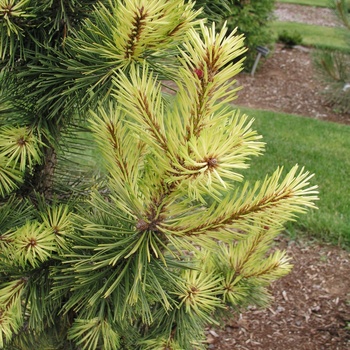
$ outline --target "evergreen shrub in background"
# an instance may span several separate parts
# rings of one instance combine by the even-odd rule
[[[325,100],[336,112],[345,113],[350,113],[350,56],[349,52],[344,51],[321,49],[316,49],[314,55],[314,62],[318,76],[325,87],[324,91]],[[339,24],[341,24],[348,30],[347,38],[350,46],[350,26],[349,3],[345,0],[331,0],[334,6],[334,10],[339,20]]]
[[[227,0],[221,2],[220,6],[217,1],[207,2],[205,8],[207,11],[210,9],[221,16],[220,21],[221,24],[227,21],[227,25],[229,32],[233,31],[237,29],[237,34],[243,34],[245,38],[245,46],[249,49],[245,54],[246,59],[244,68],[250,70],[253,65],[257,54],[256,50],[257,46],[263,46],[270,47],[275,43],[271,32],[268,26],[270,21],[273,20],[273,12],[275,4],[275,0]]]

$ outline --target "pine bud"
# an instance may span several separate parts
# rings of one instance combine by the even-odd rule
[[[203,70],[196,68],[195,70],[194,68],[194,73],[197,75],[199,79],[202,79],[204,74],[203,71]]]

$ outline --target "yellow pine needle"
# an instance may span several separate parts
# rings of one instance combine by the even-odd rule
[[[99,344],[103,344],[103,348],[106,350],[114,350],[118,345],[120,341],[120,337],[118,333],[114,330],[108,322],[97,317],[90,319],[75,319],[73,324],[69,331],[68,335],[68,339],[72,340],[84,350],[89,350],[96,349]]]
[[[181,304],[184,304],[186,311],[189,312],[199,313],[203,311],[209,313],[213,311],[217,307],[221,307],[221,302],[217,295],[220,294],[220,281],[221,277],[194,270],[186,270],[183,277],[184,281],[184,284],[182,288],[182,293],[177,296],[181,300]]]
[[[18,332],[23,323],[22,311],[20,301],[18,298],[19,302],[12,304],[8,309],[4,309],[0,305],[0,349],[4,348],[5,344],[7,344],[8,340],[12,338],[12,336]]]
[[[9,160],[8,159],[5,155],[1,154],[0,155],[0,194],[3,198],[4,197],[16,189],[23,180],[23,173],[18,170],[14,165],[9,164]]]
[[[52,252],[56,250],[55,238],[52,230],[47,228],[42,224],[36,221],[28,221],[25,225],[19,228],[11,235],[13,239],[13,248],[14,250],[13,255],[15,262],[24,267],[28,264],[32,267],[37,267],[41,263],[50,258]]]
[[[35,136],[32,131],[25,127],[18,128],[14,127],[6,127],[8,126],[0,128],[0,150],[2,154],[8,158],[8,166],[13,163],[13,166],[18,166],[20,171],[24,172],[28,165],[30,169],[34,164],[40,163],[42,154],[40,148],[43,144],[40,140],[39,136]]]
[[[146,67],[140,73],[136,67],[132,66],[129,77],[122,73],[116,81],[115,79],[115,85],[119,88],[117,96],[118,101],[133,123],[134,121],[140,126],[136,129],[140,132],[146,132],[148,137],[145,139],[153,139],[152,145],[159,147],[165,151],[167,148],[167,142],[165,134],[163,115],[164,116],[163,108],[164,110],[160,89],[160,85],[149,71]]]
[[[12,307],[13,305],[17,303],[21,303],[21,297],[26,286],[26,278],[19,278],[21,279],[13,280],[11,281],[0,285],[0,309],[3,308],[7,309]]]
[[[287,274],[291,270],[292,266],[289,262],[290,259],[286,256],[286,252],[277,250],[266,259],[254,259],[254,257],[249,260],[243,265],[240,274],[245,278],[253,278],[258,279],[264,283],[269,283]]]
[[[44,226],[48,229],[54,234],[55,240],[58,246],[62,248],[67,248],[67,237],[73,229],[72,220],[70,210],[68,205],[53,205],[52,207],[48,207],[46,212],[41,214]]]
[[[282,170],[280,167],[271,177],[267,177],[261,185],[258,181],[253,188],[248,188],[249,184],[247,182],[243,188],[235,193],[229,193],[219,204],[214,210],[205,209],[205,212],[200,212],[190,213],[177,218],[173,218],[160,226],[167,234],[171,234],[196,237],[203,234],[210,235],[237,229],[243,232],[250,232],[266,225],[271,225],[282,224],[286,221],[293,219],[297,213],[304,213],[308,207],[315,208],[314,201],[318,200],[316,186],[308,187],[310,176],[307,172],[300,172],[294,177],[299,166],[295,166],[287,175],[284,181],[279,183]],[[207,218],[203,223],[203,217]],[[170,228],[175,227],[174,231]]]

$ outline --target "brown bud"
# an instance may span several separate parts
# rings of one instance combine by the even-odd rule
[[[149,228],[149,224],[145,221],[143,219],[139,219],[139,220],[136,224],[136,226],[137,230],[142,231],[144,231],[148,229]]]

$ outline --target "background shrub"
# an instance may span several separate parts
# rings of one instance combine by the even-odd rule
[[[300,33],[296,31],[290,32],[286,30],[283,30],[278,36],[278,42],[282,43],[285,47],[290,48],[294,47],[292,46],[301,45],[302,43],[302,37]]]
[[[270,46],[273,42],[273,38],[268,25],[272,17],[275,1],[273,0],[228,0],[224,1],[201,1],[197,4],[203,6],[206,12],[215,12],[221,16],[221,26],[226,20],[230,32],[237,27],[238,34],[244,34],[245,38],[245,46],[249,49],[246,54],[245,69],[250,69],[254,62],[256,56],[256,52],[255,48],[258,46]]]
[[[337,50],[318,49],[314,54],[314,63],[319,77],[321,81],[325,86],[324,93],[326,100],[333,108],[336,112],[345,113],[349,113],[350,109],[350,53]],[[345,0],[332,0],[335,13],[346,30],[345,38],[348,43],[348,47],[350,47],[350,24],[349,3]]]

